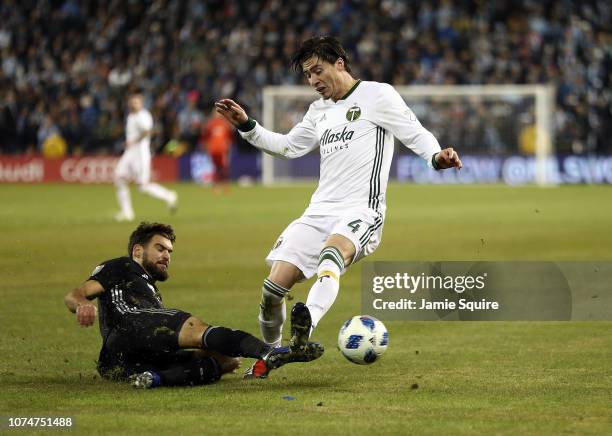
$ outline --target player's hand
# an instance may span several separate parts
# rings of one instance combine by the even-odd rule
[[[97,317],[97,309],[95,305],[91,304],[84,304],[77,306],[76,311],[77,322],[83,327],[87,327],[93,325]]]
[[[215,351],[207,351],[206,354],[214,358],[218,364],[221,370],[222,374],[234,373],[241,365],[241,360],[237,357],[231,357]]]
[[[227,357],[227,359],[220,363],[221,370],[223,374],[232,373],[232,374],[237,372],[235,371],[241,366],[241,362],[240,358],[234,357]]]
[[[215,103],[216,110],[228,121],[235,126],[242,124],[248,121],[248,116],[242,107],[232,100],[230,99],[221,99]]]
[[[223,354],[216,351],[204,350],[197,350],[200,356],[210,357],[214,358],[217,363],[218,364],[222,374],[235,373],[237,369],[241,367],[241,359],[237,357],[231,357]]]
[[[437,165],[439,169],[455,168],[462,169],[462,163],[457,153],[453,148],[449,147],[440,151],[440,152],[436,154],[435,159]]]

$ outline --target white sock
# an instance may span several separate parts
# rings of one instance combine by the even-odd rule
[[[277,347],[281,345],[282,335],[282,329],[286,316],[286,306],[284,297],[289,291],[266,278],[262,288],[262,297],[260,305],[259,321],[261,334],[265,343],[273,347]]]
[[[326,247],[321,251],[317,273],[317,279],[311,288],[307,298],[306,305],[309,309],[312,321],[312,332],[326,312],[330,309],[336,298],[339,290],[341,272],[344,267],[344,262],[343,257],[339,250],[334,247]]]
[[[177,195],[175,191],[172,191],[158,184],[154,183],[147,183],[140,186],[140,190],[144,193],[149,195],[155,198],[165,201],[168,205],[172,205],[176,201]]]
[[[122,180],[118,180],[115,182],[116,188],[116,194],[120,209],[124,217],[129,218],[133,218],[134,212],[132,206],[130,193],[128,184]]]

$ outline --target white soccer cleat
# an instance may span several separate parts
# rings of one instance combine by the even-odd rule
[[[178,207],[178,195],[175,191],[171,191],[172,197],[172,198],[167,204],[171,215],[172,215],[176,214]]]
[[[119,213],[115,214],[115,221],[120,222],[130,222],[134,220],[134,214],[126,214],[122,212],[117,212]]]

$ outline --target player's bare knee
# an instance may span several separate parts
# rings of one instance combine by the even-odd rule
[[[267,279],[275,284],[287,289],[291,289],[293,285],[304,278],[302,273],[299,268],[289,262],[279,261],[275,261],[272,266],[270,273]]]
[[[179,346],[182,348],[200,348],[202,343],[202,336],[209,326],[198,318],[191,316],[183,324],[179,333]]]
[[[271,281],[276,284],[286,289],[290,289],[299,279],[293,277],[277,273],[273,273],[271,272],[267,278],[267,280]]]
[[[336,248],[341,254],[343,258],[345,266],[348,266],[352,261],[355,256],[356,252],[356,248],[354,244],[351,240],[346,237],[339,234],[331,234],[327,239],[324,244],[324,248],[331,247]]]

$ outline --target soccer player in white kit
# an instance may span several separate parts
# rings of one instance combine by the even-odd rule
[[[266,259],[271,266],[270,274],[264,281],[260,306],[259,322],[264,342],[279,346],[282,336],[282,326],[286,318],[284,298],[294,284],[316,274],[317,278],[310,290],[305,304],[297,303],[292,310],[290,348],[303,350],[312,331],[334,302],[339,291],[340,277],[350,265],[373,252],[380,244],[386,209],[386,190],[394,148],[394,136],[421,157],[434,169],[461,168],[462,164],[456,152],[451,148],[441,149],[435,137],[423,127],[395,89],[389,84],[353,79],[346,52],[335,37],[313,37],[303,43],[292,59],[293,68],[302,72],[321,98],[312,103],[302,121],[285,134],[271,132],[249,117],[239,105],[230,99],[222,99],[216,103],[217,110],[238,128],[242,137],[259,149],[282,158],[297,158],[319,147],[321,158],[319,184],[305,212],[284,230]],[[257,362],[248,372],[257,372]]]
[[[120,211],[115,218],[119,221],[131,221],[135,218],[128,184],[130,180],[136,182],[140,191],[153,197],[165,201],[171,212],[175,212],[177,203],[177,193],[158,184],[150,182],[151,172],[151,157],[150,142],[153,126],[153,119],[151,114],[144,106],[144,100],[142,94],[138,93],[131,94],[128,100],[128,106],[129,112],[126,123],[126,136],[125,149],[115,169],[114,179]]]

